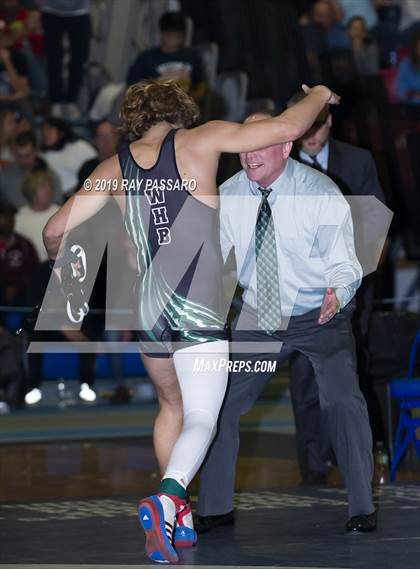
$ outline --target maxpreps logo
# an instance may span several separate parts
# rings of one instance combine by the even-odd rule
[[[151,207],[151,211],[158,238],[158,245],[167,245],[171,243],[171,237],[170,228],[168,227],[169,221],[167,214],[165,191],[180,191],[185,190],[190,191],[194,191],[196,187],[196,180],[174,180],[170,179],[166,180],[161,180],[146,180],[144,193]]]

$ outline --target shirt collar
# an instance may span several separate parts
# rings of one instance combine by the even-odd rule
[[[329,142],[328,140],[316,157],[323,170],[326,171],[328,170],[329,148]],[[301,149],[299,152],[300,159],[307,163],[309,165],[313,163],[313,158],[307,154]]]
[[[293,160],[289,158],[283,171],[280,175],[269,187],[272,191],[270,195],[275,195],[283,193],[288,193],[285,191],[290,191],[290,180],[292,176],[293,170]],[[261,191],[257,188],[262,187],[257,182],[249,180],[249,184],[250,190],[253,195],[261,195]]]

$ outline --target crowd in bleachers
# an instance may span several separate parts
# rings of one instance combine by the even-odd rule
[[[281,109],[302,80],[310,84],[324,82],[342,95],[342,105],[336,112],[334,127],[341,139],[369,148],[373,153],[388,202],[397,212],[393,239],[401,238],[406,245],[406,256],[418,260],[420,245],[418,195],[420,180],[418,172],[420,99],[420,2],[414,0],[288,0],[277,3],[275,9],[267,2],[259,3],[253,0],[242,0],[243,15],[234,24],[244,26],[243,36],[235,29],[226,29],[232,22],[227,3],[180,1],[184,13],[166,12],[159,19],[160,43],[134,55],[124,83],[108,83],[90,95],[88,108],[81,109],[79,102],[89,50],[91,31],[88,0],[0,0],[0,354],[6,355],[6,337],[20,321],[10,317],[16,307],[28,307],[40,301],[32,292],[35,273],[44,284],[50,278],[41,233],[46,221],[81,184],[99,162],[113,155],[121,142],[116,129],[119,109],[126,86],[143,79],[156,78],[176,80],[194,97],[201,107],[203,119],[216,118],[241,120],[254,109]],[[10,365],[11,372],[0,371],[0,401],[6,399],[11,377],[16,378],[16,366]],[[224,180],[237,169],[236,157],[221,160],[220,180]],[[39,360],[26,389],[39,388]],[[384,277],[381,294],[393,295],[391,280]],[[86,384],[93,385],[94,363],[89,360]],[[261,24],[267,20],[267,33],[261,32]],[[23,402],[13,390],[14,403]],[[255,29],[255,37],[249,40],[250,31]]]

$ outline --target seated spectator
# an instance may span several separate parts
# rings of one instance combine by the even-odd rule
[[[17,209],[27,204],[27,201],[22,192],[23,183],[25,178],[32,173],[42,171],[49,171],[51,177],[53,182],[53,201],[58,204],[61,204],[63,200],[63,194],[61,190],[61,183],[57,174],[48,168],[47,163],[38,155],[37,143],[35,135],[32,131],[25,131],[18,134],[14,140],[11,148],[13,160],[15,161],[0,168],[0,198],[7,201]]]
[[[9,306],[22,304],[24,296],[31,281],[32,276],[39,264],[38,256],[34,247],[27,239],[15,232],[15,208],[6,202],[0,202],[0,306],[3,305]]]
[[[396,79],[396,93],[399,99],[408,105],[413,106],[420,105],[420,32],[414,38],[410,46],[410,52],[409,56],[401,60]]]
[[[18,0],[2,0],[0,3],[0,19],[3,23],[3,29],[0,35],[0,46],[9,49],[13,52],[25,57],[32,94],[39,98],[46,95],[47,88],[46,67],[44,53],[44,37],[41,20],[41,14],[39,10],[28,8],[24,8]]]
[[[314,24],[319,26],[323,30],[325,37],[327,50],[346,48],[350,47],[350,42],[346,34],[345,29],[339,22],[333,6],[329,0],[318,0],[313,4],[311,14],[310,21]]]
[[[31,117],[31,108],[29,100],[30,91],[29,80],[27,76],[26,58],[17,52],[11,52],[6,49],[0,49],[0,106],[12,106],[16,110],[27,117]]]
[[[141,80],[156,79],[166,80],[170,79],[175,80],[193,97],[199,102],[205,94],[205,85],[201,58],[194,49],[185,46],[186,34],[186,20],[181,12],[167,12],[162,15],[159,21],[161,35],[160,46],[149,49],[141,52],[130,68],[127,77],[127,84],[130,85]]]
[[[44,47],[44,35],[43,31],[40,11],[36,10],[31,10],[28,15],[26,22],[28,33],[28,41],[24,43],[23,51],[28,64],[28,75],[30,82],[32,96],[38,98],[45,98],[47,94],[48,86],[46,67],[46,63]]]
[[[77,138],[68,124],[61,119],[51,117],[44,120],[42,127],[42,146],[41,144],[42,155],[49,167],[57,173],[60,179],[63,193],[67,197],[73,193],[77,189],[78,181],[78,173],[83,163],[90,158],[96,157],[97,153],[95,149],[87,141]]]
[[[48,256],[43,241],[42,232],[48,220],[59,208],[58,204],[53,203],[53,180],[51,174],[45,170],[41,170],[31,174],[25,179],[22,190],[28,204],[21,207],[18,211],[16,217],[15,229],[21,235],[29,239],[34,246],[37,252],[39,260],[42,262],[48,261]]]
[[[118,149],[119,137],[115,127],[109,121],[105,120],[97,124],[93,141],[98,154],[96,157],[86,161],[81,167],[79,171],[79,187],[83,184],[84,180],[91,174],[98,164],[116,154]]]
[[[13,162],[13,157],[11,144],[17,132],[18,122],[18,114],[12,109],[3,108],[5,109],[0,109],[0,162]]]
[[[360,16],[355,16],[347,23],[347,33],[351,42],[351,46],[355,64],[358,74],[364,76],[377,74],[379,70],[379,53],[377,45],[369,36],[364,18]]]
[[[370,30],[376,26],[378,22],[378,16],[375,7],[375,0],[338,0],[339,8],[340,6],[342,14],[341,23],[348,28],[350,21],[357,17],[361,17],[363,20],[366,28]]]
[[[19,49],[22,47],[22,43],[27,37],[27,33],[26,20],[28,16],[28,10],[22,7],[20,0],[0,0],[0,19],[3,23],[0,44],[2,48],[13,49]]]

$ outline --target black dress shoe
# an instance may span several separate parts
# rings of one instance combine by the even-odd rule
[[[204,516],[200,516],[196,514],[194,517],[194,528],[198,534],[206,533],[219,526],[228,526],[234,524],[234,510],[225,514],[220,515]]]
[[[317,471],[309,471],[303,476],[299,485],[300,487],[313,486],[321,486],[326,485],[327,481],[327,477],[325,473]]]
[[[377,514],[376,509],[374,512],[368,515],[361,515],[352,517],[346,524],[346,532],[371,532],[376,530],[377,526]]]

